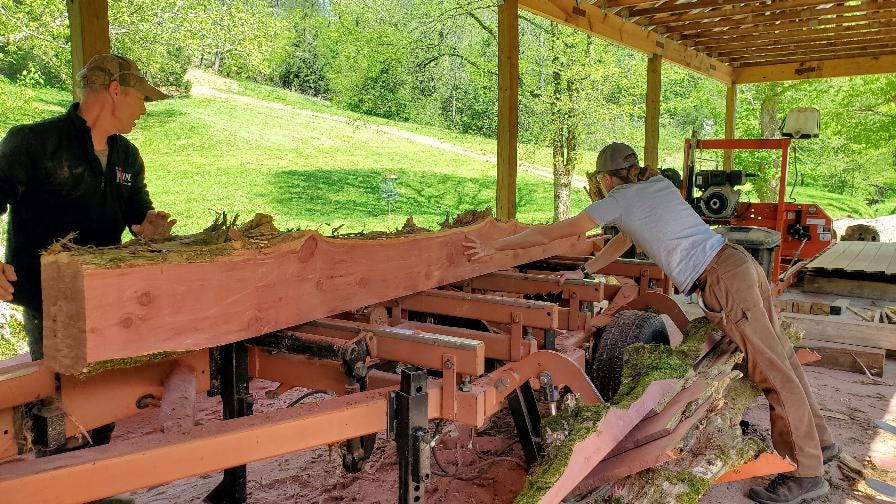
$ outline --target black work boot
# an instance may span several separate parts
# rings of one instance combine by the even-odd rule
[[[825,465],[838,459],[842,451],[842,446],[835,442],[829,445],[822,447],[823,463]]]
[[[828,494],[830,487],[826,480],[822,476],[812,477],[801,477],[779,474],[765,488],[759,487],[750,488],[749,496],[753,501],[762,504],[795,504],[813,499]]]

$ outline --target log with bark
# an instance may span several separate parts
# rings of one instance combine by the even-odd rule
[[[656,404],[653,410],[609,450],[603,447],[600,461],[566,498],[568,502],[695,502],[708,490],[710,483],[726,472],[756,457],[770,446],[767,435],[757,431],[744,432],[740,423],[743,413],[760,393],[738,368],[744,355],[705,319],[692,321],[682,344],[676,348],[659,345],[634,345],[626,349],[622,387],[609,405],[594,406],[576,405],[545,421],[546,455],[532,470],[516,503],[556,502],[549,493],[553,485],[562,478],[568,467],[581,462],[572,456],[575,446],[592,437],[601,435],[606,428],[601,422],[610,408],[627,408],[634,404],[658,383],[672,381],[676,382]],[[785,330],[792,341],[799,341],[800,333],[786,324]],[[704,348],[704,341],[717,342],[709,351]]]
[[[473,225],[438,232],[388,237],[341,239],[325,237],[316,231],[280,232],[273,225],[271,217],[260,214],[242,226],[224,216],[203,232],[160,242],[133,241],[121,247],[102,249],[72,247],[64,241],[53,246],[41,257],[44,316],[44,347],[46,363],[57,372],[76,375],[103,361],[206,348],[242,340],[298,324],[558,254],[588,254],[593,247],[582,235],[543,246],[498,254],[472,262],[464,253],[463,243],[473,236],[486,241],[507,236],[525,229],[517,222],[500,222],[490,218]]]

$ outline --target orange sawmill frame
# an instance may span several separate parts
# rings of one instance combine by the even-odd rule
[[[12,502],[81,502],[236,466],[386,430],[390,394],[398,388],[399,375],[371,369],[366,375],[366,390],[358,393],[340,362],[276,350],[248,342],[248,376],[279,383],[271,393],[279,394],[295,387],[329,391],[337,396],[320,402],[193,427],[191,407],[184,399],[209,390],[211,373],[208,349],[130,368],[110,370],[85,379],[55,374],[39,361],[0,368],[0,460],[18,454],[16,413],[24,403],[54,398],[65,412],[67,437],[133,415],[142,408],[158,407],[180,420],[164,424],[164,433],[34,460],[15,460],[0,467],[0,494]],[[480,427],[501,408],[507,395],[526,384],[538,389],[546,374],[553,386],[567,387],[588,405],[603,402],[584,371],[585,353],[582,347],[590,330],[608,323],[617,310],[652,308],[666,314],[682,331],[688,322],[673,300],[653,290],[643,293],[640,284],[624,278],[616,285],[579,281],[558,285],[556,278],[501,272],[464,281],[442,290],[426,291],[384,303],[375,310],[377,322],[389,317],[391,325],[361,322],[349,314],[340,318],[322,319],[290,329],[287,333],[313,339],[349,344],[364,342],[371,362],[382,360],[402,362],[441,372],[441,379],[431,378],[427,385],[427,418],[444,419]],[[411,311],[487,320],[507,330],[496,333],[404,320]],[[561,293],[561,304],[495,296],[494,292],[525,294]],[[553,347],[563,352],[545,350],[547,332],[557,333]],[[507,362],[486,374],[486,358]],[[610,301],[603,313],[594,313],[593,304]]]

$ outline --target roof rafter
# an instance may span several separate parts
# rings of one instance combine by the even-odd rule
[[[678,3],[664,3],[653,6],[638,8],[627,9],[626,12],[628,18],[659,15],[660,14],[672,14],[682,12],[691,12],[704,9],[716,8],[733,5],[741,5],[755,3],[749,0],[696,0],[692,2]]]
[[[654,5],[663,3],[663,0],[605,0],[589,0],[589,3],[601,8],[608,9],[628,7],[640,5]]]
[[[520,7],[533,13],[568,25],[586,32],[648,54],[659,54],[666,60],[727,83],[731,82],[732,68],[725,64],[702,53],[692,50],[680,43],[662,37],[658,34],[633,23],[625,22],[622,18],[605,12],[596,6],[574,0],[519,0]]]
[[[778,58],[782,54],[794,55],[816,53],[820,55],[835,54],[839,52],[853,52],[861,50],[870,50],[896,48],[896,35],[875,40],[869,40],[865,39],[853,41],[848,41],[835,45],[828,44],[810,46],[794,45],[766,48],[741,49],[718,53],[718,57],[734,61],[742,59],[757,59],[761,58],[770,59]]]
[[[693,48],[707,52],[717,52],[730,48],[753,48],[762,44],[767,47],[786,44],[830,40],[848,40],[865,37],[872,38],[882,33],[888,34],[892,29],[896,29],[896,20],[889,22],[877,22],[848,26],[850,31],[844,33],[844,26],[816,29],[805,29],[798,31],[777,32],[773,38],[766,35],[752,35],[741,37],[735,37],[723,39],[707,39],[700,44],[695,44]]]
[[[800,21],[787,21],[778,23],[764,24],[742,27],[727,27],[723,30],[709,30],[669,35],[672,37],[686,43],[691,42],[699,46],[702,41],[709,40],[728,39],[746,36],[765,36],[769,33],[779,33],[800,30],[842,26],[847,27],[853,24],[880,21],[889,21],[896,20],[896,14],[892,11],[882,11],[865,14],[851,15],[840,15],[827,18],[819,18]]]
[[[747,56],[740,58],[733,62],[739,67],[750,66],[754,66],[811,60],[818,61],[822,61],[830,59],[840,59],[851,56],[875,56],[896,55],[896,44],[887,44],[889,45],[878,47],[855,47],[840,51],[833,52],[828,50],[796,51],[791,52],[789,56],[776,55],[758,56],[753,57]]]
[[[747,52],[753,54],[770,54],[776,52],[785,52],[789,50],[810,49],[820,46],[832,50],[837,50],[844,47],[860,45],[878,44],[896,40],[896,29],[883,32],[879,32],[872,35],[868,35],[849,33],[844,34],[796,40],[792,39],[784,39],[776,40],[762,46],[751,45],[747,46],[743,45],[722,47],[714,47],[708,48],[704,51],[720,57],[728,57],[730,53]]]
[[[794,21],[798,23],[805,23],[804,26],[812,26],[814,21],[819,26],[832,23],[822,18],[844,14],[863,14],[876,12],[896,10],[896,2],[870,4],[871,7],[864,5],[840,7],[833,7],[825,9],[805,9],[792,12],[786,11],[778,15],[763,14],[736,18],[727,18],[710,23],[702,22],[693,22],[681,24],[665,25],[660,25],[663,32],[668,34],[679,33],[699,32],[712,29],[738,27],[738,31],[749,32],[750,28],[743,25],[773,25],[785,21]],[[843,16],[848,18],[858,16]]]
[[[743,7],[725,7],[713,9],[704,12],[657,16],[651,16],[646,19],[639,19],[639,24],[660,26],[718,19],[729,19],[746,17],[770,15],[774,13],[781,13],[796,10],[802,11],[789,14],[801,18],[805,14],[814,10],[824,11],[828,9],[806,9],[831,4],[832,0],[787,0],[781,2],[754,4]]]

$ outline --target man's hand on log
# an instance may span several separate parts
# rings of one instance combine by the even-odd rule
[[[171,219],[167,212],[161,211],[149,210],[146,215],[143,223],[131,226],[132,231],[144,239],[151,240],[166,238],[170,236],[172,227],[177,223],[177,219]]]
[[[470,259],[474,260],[494,254],[496,249],[488,243],[484,243],[477,238],[468,236],[469,241],[463,243],[463,246],[471,248],[465,252],[465,255],[470,256]]]
[[[13,297],[14,288],[11,283],[18,280],[13,266],[9,264],[0,263],[0,269],[2,269],[2,275],[0,275],[0,300],[7,301],[11,301]]]

